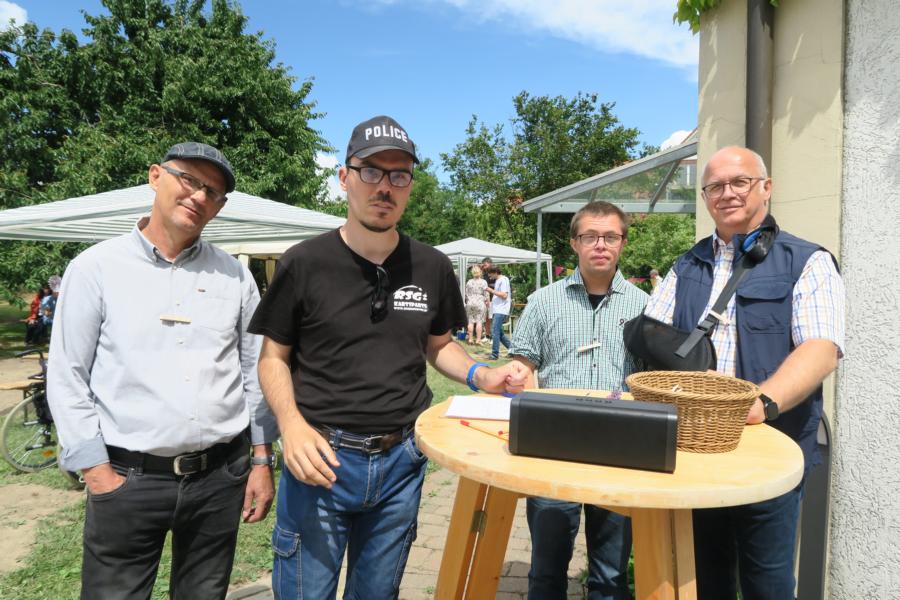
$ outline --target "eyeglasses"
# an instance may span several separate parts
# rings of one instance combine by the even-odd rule
[[[726,186],[730,187],[733,193],[740,195],[748,192],[756,181],[762,181],[766,179],[761,177],[739,177],[729,181],[721,182],[715,182],[707,185],[701,188],[706,197],[713,200],[719,199],[723,196]]]
[[[388,274],[382,266],[378,265],[375,266],[377,278],[376,286],[373,292],[371,300],[370,318],[373,323],[379,322],[387,316],[388,308],[388,300],[390,281]]]
[[[347,165],[347,168],[358,172],[360,178],[364,183],[375,184],[381,182],[385,174],[388,174],[389,181],[392,186],[401,188],[409,186],[413,179],[413,175],[410,171],[402,169],[398,170],[386,170],[370,166],[361,166]]]
[[[601,239],[602,239],[607,247],[615,247],[619,245],[625,237],[620,234],[609,233],[609,234],[600,235],[594,234],[585,234],[577,235],[576,238],[581,245],[587,247],[593,247],[597,245]]]
[[[172,175],[179,178],[184,184],[194,192],[203,190],[207,199],[216,202],[223,203],[227,201],[227,196],[214,188],[204,183],[191,174],[181,171],[165,165],[160,165],[161,168]]]

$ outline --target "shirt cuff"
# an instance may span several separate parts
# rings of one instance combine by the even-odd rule
[[[62,467],[70,471],[78,471],[109,462],[109,459],[104,439],[99,436],[80,443],[73,448],[63,448],[59,458]]]

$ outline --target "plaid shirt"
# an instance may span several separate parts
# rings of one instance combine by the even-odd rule
[[[531,295],[525,310],[516,326],[509,354],[522,356],[536,366],[541,388],[576,388],[606,390],[624,389],[624,379],[636,369],[634,360],[624,347],[622,329],[625,322],[639,315],[644,309],[648,296],[629,282],[617,271],[611,283],[609,291],[596,309],[592,308],[579,268],[571,276],[543,288]]]
[[[829,254],[823,251],[816,251],[811,255],[793,289],[791,329],[793,342],[796,347],[810,339],[828,339],[838,347],[839,356],[843,356],[844,336],[845,291],[842,280]],[[735,376],[737,340],[735,298],[731,297],[726,310],[727,323],[721,322],[714,328],[711,338],[718,357],[717,372]],[[734,250],[731,242],[725,243],[714,232],[712,241],[715,255],[714,278],[709,299],[700,321],[708,314],[732,274]],[[664,280],[656,287],[645,311],[646,315],[670,325],[673,321],[677,275],[671,268]]]

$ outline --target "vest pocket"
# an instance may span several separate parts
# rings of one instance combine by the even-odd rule
[[[737,316],[740,326],[754,333],[784,333],[789,329],[791,320],[791,300],[793,285],[788,281],[782,280],[762,279],[751,281],[739,288],[736,293],[738,305],[737,310]]]

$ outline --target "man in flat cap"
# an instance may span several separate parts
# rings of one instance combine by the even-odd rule
[[[339,177],[349,204],[345,226],[294,246],[284,254],[249,329],[265,336],[260,361],[260,381],[280,426],[286,467],[282,472],[273,542],[274,553],[273,586],[276,599],[334,599],[341,567],[346,551],[347,575],[344,598],[389,600],[398,597],[401,578],[416,531],[418,508],[427,460],[417,447],[412,430],[416,419],[431,404],[432,394],[426,383],[426,360],[445,376],[494,393],[520,391],[528,373],[519,362],[492,369],[474,361],[450,334],[467,323],[464,305],[450,260],[437,250],[399,233],[396,228],[410,196],[416,150],[405,129],[390,117],[380,116],[359,124],[353,132]]]
[[[149,186],[156,192],[150,215],[139,220],[131,233],[94,245],[75,258],[66,269],[52,335],[47,393],[64,450],[59,460],[68,471],[81,470],[88,490],[85,526],[81,598],[101,599],[150,598],[166,534],[172,531],[171,599],[223,599],[227,591],[240,519],[250,523],[264,518],[274,497],[270,446],[278,430],[259,388],[256,367],[261,340],[245,330],[260,298],[250,272],[230,256],[200,238],[204,226],[220,212],[235,184],[231,165],[219,150],[205,144],[189,142],[173,146],[161,162],[149,168]]]

